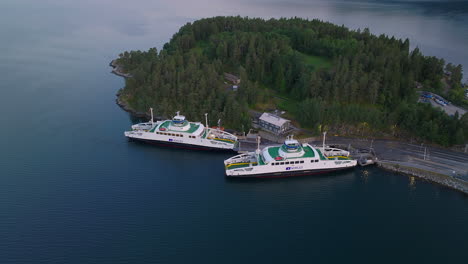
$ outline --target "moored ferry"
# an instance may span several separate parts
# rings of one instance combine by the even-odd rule
[[[185,119],[185,116],[181,115],[177,112],[176,116],[174,116],[172,120],[168,120],[153,122],[153,116],[149,122],[136,124],[132,126],[132,131],[125,131],[124,133],[129,139],[136,140],[159,145],[170,146],[182,148],[206,150],[234,150],[238,145],[237,137],[217,127],[209,128],[206,120],[206,126],[199,122],[190,122]],[[153,115],[151,108],[151,116]]]
[[[357,165],[357,160],[352,160],[349,156],[349,152],[341,149],[326,147],[314,147],[308,144],[301,144],[291,137],[285,140],[283,146],[273,146],[265,147],[263,150],[257,149],[257,151],[238,155],[230,158],[224,161],[226,175],[230,177],[279,177],[296,176],[323,173],[352,168]]]

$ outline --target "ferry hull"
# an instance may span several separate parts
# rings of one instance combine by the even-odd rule
[[[228,175],[226,174],[227,177],[232,178],[278,178],[293,177],[322,174],[333,172],[346,170],[354,168],[354,166],[352,167],[331,168],[323,169],[312,169],[310,170],[292,171],[275,172],[267,173],[251,174],[245,175],[247,174],[241,175]]]
[[[162,147],[166,147],[184,149],[200,151],[208,151],[229,152],[235,152],[235,150],[233,149],[223,148],[219,148],[204,146],[191,144],[183,143],[172,142],[156,140],[151,140],[132,137],[128,137],[129,140],[132,141],[149,144]]]

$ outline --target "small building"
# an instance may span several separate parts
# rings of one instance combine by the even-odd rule
[[[276,115],[268,113],[264,113],[260,116],[258,125],[263,129],[274,133],[278,135],[284,134],[290,130],[290,127],[291,121],[280,117]]]
[[[241,79],[238,77],[232,74],[228,73],[224,73],[224,78],[228,81],[236,85],[240,83]]]

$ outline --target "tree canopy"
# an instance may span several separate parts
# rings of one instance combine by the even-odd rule
[[[422,83],[426,90],[440,92],[443,88],[441,80],[446,66],[453,72],[452,81],[462,80],[461,66],[446,65],[443,59],[422,55],[418,48],[411,51],[409,41],[383,35],[377,36],[370,33],[368,29],[354,30],[322,21],[297,18],[268,19],[235,17],[213,17],[185,24],[159,52],[154,47],[146,52],[138,51],[125,52],[118,58],[118,64],[134,77],[126,79],[126,85],[121,96],[133,109],[142,112],[152,106],[158,114],[168,116],[179,110],[193,120],[201,120],[205,112],[210,113],[211,123],[221,117],[225,125],[237,129],[250,127],[248,110],[257,104],[268,101],[271,93],[286,95],[295,102],[293,116],[305,127],[314,128],[327,127],[338,129],[348,126],[355,127],[367,133],[385,132],[416,137],[445,145],[461,144],[468,140],[468,118],[450,117],[430,106],[416,103],[416,83]],[[226,71],[240,76],[241,83],[237,93],[227,89],[223,75]]]

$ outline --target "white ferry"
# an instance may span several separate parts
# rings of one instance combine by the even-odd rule
[[[279,177],[296,176],[323,173],[351,168],[357,166],[357,160],[352,160],[349,156],[349,152],[341,149],[326,147],[313,147],[308,144],[301,144],[291,137],[285,140],[283,146],[272,146],[266,147],[261,151],[258,147],[257,151],[235,156],[224,161],[225,167],[226,175],[230,177]]]
[[[151,120],[148,122],[136,124],[132,126],[132,131],[125,131],[124,133],[129,139],[136,140],[159,145],[176,147],[181,148],[207,150],[234,150],[238,145],[237,137],[220,129],[219,126],[214,128],[209,128],[207,123],[207,114],[205,114],[206,122],[206,126],[199,122],[190,122],[185,120],[185,116],[180,115],[178,111],[176,115],[172,120],[168,120],[153,122],[153,114],[151,108]]]

